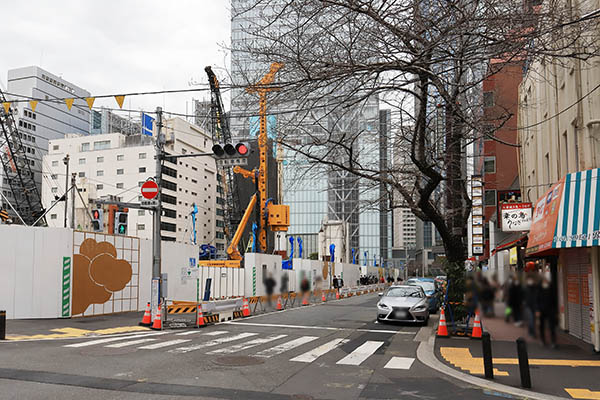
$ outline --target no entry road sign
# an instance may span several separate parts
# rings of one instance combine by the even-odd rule
[[[152,180],[147,180],[141,187],[141,193],[143,197],[147,199],[151,199],[155,198],[158,194],[158,186],[156,182]]]

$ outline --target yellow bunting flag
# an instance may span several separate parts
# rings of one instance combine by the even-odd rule
[[[35,112],[36,107],[38,103],[38,101],[34,100],[33,100],[29,101],[29,102],[32,112]]]
[[[123,95],[117,95],[115,96],[114,96],[120,108],[122,108],[124,101],[125,96]]]
[[[10,103],[8,102],[3,102],[3,106],[6,113],[8,114],[10,109]]]
[[[68,98],[64,99],[64,100],[69,110],[71,110],[72,106],[74,102],[74,99],[72,98]]]
[[[94,97],[88,97],[84,99],[86,100],[86,101],[90,110],[92,109],[95,99]]]

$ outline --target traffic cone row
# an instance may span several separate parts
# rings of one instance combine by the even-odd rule
[[[244,297],[243,301],[242,314],[243,317],[247,317],[250,316],[250,311],[249,307],[248,300]]]
[[[482,331],[481,320],[480,315],[478,310],[476,310],[475,318],[472,331],[471,338],[474,339],[481,339],[482,337]]]
[[[161,306],[159,303],[158,307],[157,312],[154,319],[151,329],[156,330],[162,330],[162,319]]]
[[[145,326],[148,327],[152,325],[151,306],[151,305],[148,301],[144,314],[142,321],[138,324],[141,326]]]
[[[438,328],[437,333],[437,337],[447,337],[449,336],[447,327],[445,315],[444,308],[441,308],[440,312],[440,316]]]

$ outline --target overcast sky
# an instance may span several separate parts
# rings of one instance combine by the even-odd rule
[[[2,54],[0,58],[0,87],[6,90],[7,70],[19,67],[37,65],[89,91],[93,95],[113,94],[170,89],[188,89],[190,80],[207,84],[204,66],[211,65],[220,79],[224,80],[226,73],[223,68],[229,68],[229,58],[223,46],[230,43],[230,2],[226,0],[198,0],[150,1],[132,0],[123,1],[109,0],[97,1],[63,0],[59,1],[29,0],[3,3],[3,20],[0,26],[0,36],[2,40]],[[127,97],[123,108],[152,110],[161,105],[165,111],[185,113],[188,100],[188,112],[192,113],[191,98],[208,98],[208,92]],[[96,100],[95,106],[117,107],[115,100]],[[225,100],[228,109],[228,96]]]

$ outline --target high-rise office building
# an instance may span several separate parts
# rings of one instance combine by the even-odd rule
[[[350,234],[349,247],[358,251],[361,257],[367,250],[370,266],[376,258],[377,264],[390,257],[391,241],[391,217],[389,212],[383,216],[380,212],[380,184],[362,180],[349,173],[314,162],[292,150],[284,149],[282,163],[283,203],[290,206],[290,227],[287,235],[309,237],[319,232],[323,219],[346,221]],[[249,42],[259,40],[248,33],[248,27],[272,19],[271,29],[278,30],[274,8],[242,0],[232,0],[232,22],[231,65],[232,89],[230,126],[234,137],[251,137],[257,134],[258,97],[245,93],[244,86],[257,81],[270,69],[268,64],[257,62],[254,56],[245,49]],[[321,128],[329,135],[361,133],[361,139],[355,144],[361,163],[380,167],[380,126],[379,103],[377,97],[372,97],[336,118],[336,107],[316,109],[310,118],[305,118],[301,124],[301,129],[315,133]],[[279,136],[292,137],[301,145],[307,140],[298,129],[301,121],[294,121],[287,110],[268,103],[268,110],[272,113],[267,124],[269,138],[275,139]],[[303,254],[318,253],[317,241],[306,241]],[[286,129],[294,129],[294,136],[289,133]],[[382,229],[381,221],[388,222]],[[315,248],[311,248],[311,243],[315,243]]]

